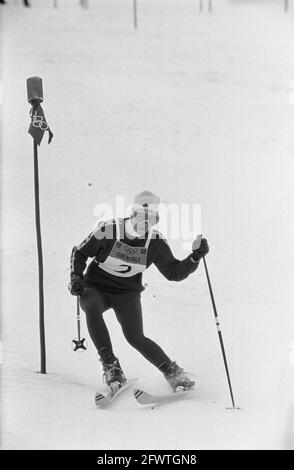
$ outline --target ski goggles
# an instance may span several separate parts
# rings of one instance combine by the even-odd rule
[[[156,213],[148,211],[142,211],[134,210],[132,216],[132,218],[136,220],[134,221],[138,224],[142,224],[146,223],[150,226],[153,226],[157,224],[159,220],[159,216],[158,213]]]

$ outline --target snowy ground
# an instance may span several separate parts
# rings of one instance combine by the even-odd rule
[[[199,14],[196,0],[139,0],[139,30],[133,31],[131,0],[90,1],[90,10],[82,10],[76,1],[59,1],[55,11],[50,0],[34,1],[32,10],[13,3],[1,9],[1,79],[4,89],[1,128],[1,261],[1,303],[3,348],[1,417],[2,449],[191,449],[294,448],[294,411],[293,232],[294,109],[290,91],[294,86],[294,4],[286,16],[281,1],[215,0],[213,14]],[[128,203],[142,189],[154,190],[167,202],[203,204],[203,231],[212,245],[208,262],[225,341],[237,403],[243,411],[227,411],[230,400],[203,267],[182,284],[169,283],[153,268],[145,276],[148,287],[143,295],[145,332],[159,342],[174,359],[196,374],[198,386],[195,397],[153,410],[141,410],[128,393],[121,397],[110,411],[96,411],[93,401],[94,391],[103,387],[100,367],[92,344],[85,354],[73,354],[70,341],[76,336],[75,301],[67,292],[71,246],[81,241],[94,225],[93,208],[98,202],[114,202],[116,194],[125,195]],[[34,219],[32,143],[27,131],[29,121],[25,79],[36,74],[43,78],[46,116],[55,136],[49,147],[45,139],[40,151],[41,206],[45,271],[45,291],[48,375],[36,374],[39,367],[37,268]],[[167,391],[161,375],[126,343],[111,311],[106,315],[116,351],[128,377],[139,376],[139,384],[156,393]],[[172,249],[179,258],[186,256],[180,241],[171,240]],[[83,317],[82,332],[88,338]]]

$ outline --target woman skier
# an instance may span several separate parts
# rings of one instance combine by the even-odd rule
[[[153,263],[169,281],[182,281],[197,269],[200,259],[209,252],[207,240],[203,238],[199,247],[199,241],[194,240],[191,254],[181,261],[174,257],[165,239],[154,227],[159,220],[158,207],[161,199],[150,191],[144,191],[135,197],[132,212],[129,218],[116,219],[105,222],[100,222],[98,226],[80,245],[73,248],[71,258],[71,280],[69,286],[70,294],[80,297],[80,305],[85,313],[88,330],[102,363],[105,382],[115,392],[126,380],[118,359],[114,354],[108,330],[103,318],[103,313],[112,307],[122,328],[125,339],[149,361],[163,373],[173,392],[179,387],[186,389],[193,387],[194,383],[177,363],[169,358],[159,345],[144,335],[141,302],[140,296],[144,288],[142,284],[142,273]],[[87,258],[93,258],[85,273]]]

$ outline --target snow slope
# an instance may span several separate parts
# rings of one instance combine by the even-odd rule
[[[131,0],[92,0],[89,10],[80,9],[77,1],[59,1],[55,11],[51,1],[34,2],[30,11],[13,2],[1,10],[1,79],[3,86],[1,135],[1,317],[3,349],[1,419],[3,449],[161,449],[294,448],[293,401],[293,230],[294,110],[291,98],[294,76],[294,8],[285,16],[280,1],[215,1],[213,14],[200,13],[194,0],[139,0],[139,30],[133,31]],[[203,232],[210,241],[211,251],[207,259],[222,327],[236,400],[242,411],[227,411],[230,399],[203,267],[181,284],[168,283],[153,267],[144,275],[148,286],[143,296],[145,332],[160,343],[177,362],[196,374],[198,385],[196,397],[152,410],[141,410],[128,393],[121,397],[110,412],[94,409],[93,392],[103,387],[100,366],[92,344],[84,354],[73,354],[70,341],[76,336],[75,299],[67,293],[70,249],[87,235],[96,220],[92,213],[99,202],[115,203],[115,195],[124,195],[129,203],[135,193],[143,189],[154,190],[167,202],[202,204]],[[49,147],[45,137],[39,153],[43,244],[45,269],[45,296],[48,375],[36,374],[39,367],[38,318],[38,283],[34,219],[32,143],[27,131],[29,121],[25,79],[34,74],[43,77],[46,116],[55,136]],[[128,377],[139,376],[139,384],[156,393],[167,391],[161,375],[126,343],[111,311],[106,318],[117,353]],[[179,259],[187,255],[180,240],[169,241]],[[83,317],[82,333],[88,338]]]

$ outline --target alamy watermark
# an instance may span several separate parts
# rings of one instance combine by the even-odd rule
[[[179,204],[173,203],[167,204],[161,202],[158,206],[159,219],[154,228],[154,238],[159,231],[163,236],[169,240],[177,240],[181,241],[183,250],[191,250],[191,242],[195,239],[197,235],[202,233],[201,216],[201,205],[197,203],[185,203]],[[93,230],[100,228],[102,222],[119,218],[128,218],[132,214],[133,204],[126,204],[125,197],[121,195],[116,195],[114,206],[108,203],[100,203],[95,206],[93,210],[93,215],[96,220]],[[97,236],[104,238],[113,238],[113,225],[103,227],[103,232],[97,231]],[[127,233],[123,235],[127,236]]]

